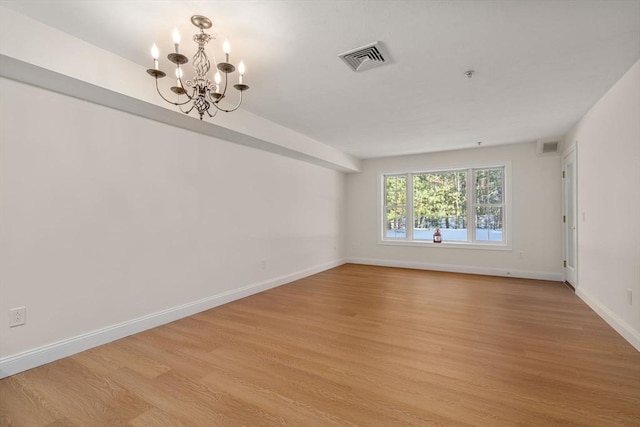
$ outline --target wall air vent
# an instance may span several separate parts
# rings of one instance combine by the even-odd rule
[[[391,60],[380,42],[376,41],[376,42],[342,53],[338,55],[352,70],[357,72],[383,65]]]
[[[537,149],[538,155],[544,155],[555,154],[559,153],[560,147],[560,139],[553,138],[555,139],[543,140],[537,140]]]

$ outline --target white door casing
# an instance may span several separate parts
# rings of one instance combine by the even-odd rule
[[[565,281],[577,289],[578,285],[577,270],[577,244],[578,232],[577,195],[577,178],[576,145],[564,154],[562,159],[563,181],[563,235],[564,275]]]

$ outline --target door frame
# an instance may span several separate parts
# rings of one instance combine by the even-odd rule
[[[563,213],[562,232],[563,248],[562,252],[563,258],[563,275],[565,282],[569,283],[574,289],[578,289],[578,230],[578,178],[577,151],[577,141],[569,146],[563,153],[561,162],[562,174],[562,209]],[[573,162],[573,177],[566,176],[566,163]],[[570,245],[573,245],[574,262],[572,267],[568,262]],[[569,203],[573,203],[573,218],[569,217]],[[568,179],[573,179],[573,187],[568,186]],[[574,194],[569,194],[572,188]],[[573,230],[573,236],[570,234]]]

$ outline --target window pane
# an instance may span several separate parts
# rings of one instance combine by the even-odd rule
[[[503,169],[501,168],[492,169],[476,170],[475,173],[476,197],[476,203],[481,204],[502,204],[503,180]]]
[[[397,208],[387,208],[385,215],[385,238],[406,238],[406,208]]]
[[[406,205],[406,176],[403,175],[399,176],[385,176],[385,206],[400,205]]]
[[[414,213],[413,217],[414,239],[419,240],[431,240],[434,232],[438,227],[441,231],[443,241],[467,241],[467,235],[466,213],[467,209],[466,186],[466,172],[462,171],[446,172],[417,174],[413,175],[413,201]]]
[[[502,207],[476,207],[475,224],[475,240],[484,241],[503,241],[503,228]]]

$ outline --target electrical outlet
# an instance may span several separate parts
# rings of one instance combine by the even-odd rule
[[[262,270],[266,270],[267,268],[267,262],[266,260],[262,260],[260,264],[260,266]]]
[[[627,295],[627,301],[629,305],[632,305],[633,301],[632,293],[632,289],[628,288],[626,289]]]
[[[10,309],[9,314],[10,312],[9,327],[14,327],[26,324],[26,307],[20,307],[18,308]]]

